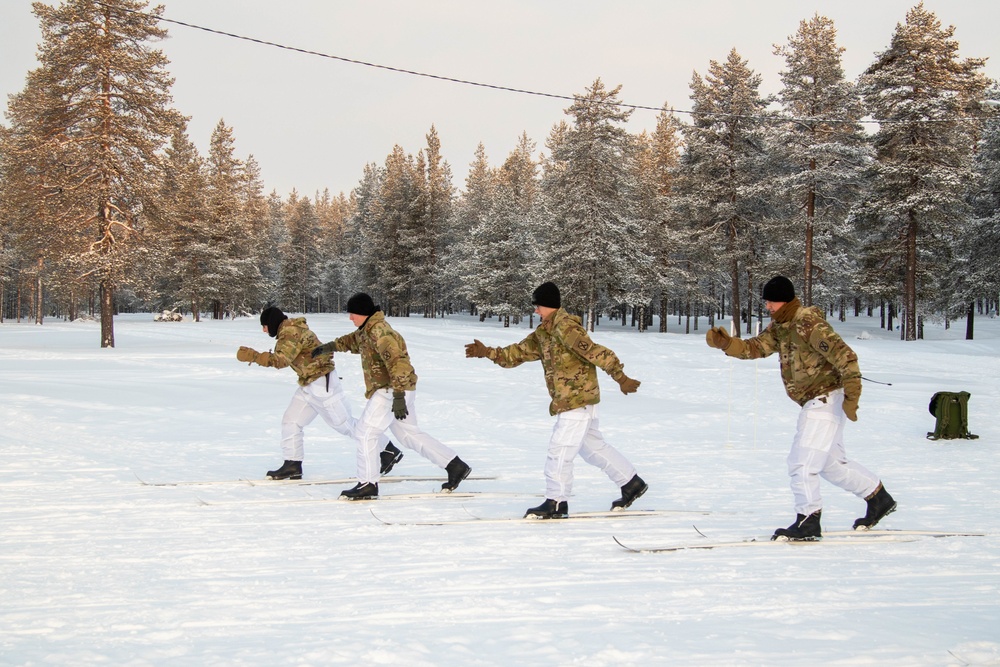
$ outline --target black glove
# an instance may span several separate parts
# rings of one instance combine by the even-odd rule
[[[402,391],[394,391],[393,396],[392,410],[395,418],[398,420],[404,420],[408,415],[405,399],[405,393]]]
[[[320,345],[313,349],[311,353],[311,357],[314,358],[326,354],[333,355],[334,351],[332,343],[326,343]]]

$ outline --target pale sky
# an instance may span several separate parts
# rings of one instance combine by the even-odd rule
[[[623,103],[688,110],[692,73],[706,74],[710,60],[724,61],[733,47],[763,79],[762,94],[778,93],[784,60],[773,54],[774,44],[785,45],[802,21],[818,13],[835,21],[847,78],[855,79],[889,43],[896,25],[917,2],[910,0],[542,0],[357,0],[163,0],[166,18],[321,53],[447,77],[559,95],[580,94],[599,77],[608,89],[620,85]],[[175,108],[190,117],[189,136],[204,154],[212,130],[221,118],[233,129],[239,158],[252,154],[260,164],[266,189],[286,196],[293,188],[308,196],[327,187],[333,193],[348,192],[359,183],[366,163],[382,164],[396,143],[413,156],[426,146],[426,133],[435,125],[456,186],[462,188],[477,145],[483,142],[491,165],[500,165],[525,131],[541,152],[552,126],[564,118],[569,101],[493,90],[387,71],[247,42],[168,23],[169,38],[157,44],[169,58]],[[1000,3],[993,0],[925,0],[925,4],[946,26],[954,24],[961,57],[989,57],[985,74],[1000,79],[996,31],[1000,23]],[[0,5],[0,91],[7,95],[23,89],[25,73],[34,67],[39,31],[29,0],[1,0]],[[635,110],[629,130],[654,129],[656,111]]]

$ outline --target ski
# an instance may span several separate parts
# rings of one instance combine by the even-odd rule
[[[705,550],[725,548],[786,545],[795,546],[824,545],[828,546],[849,545],[890,542],[915,542],[921,537],[931,537],[935,538],[983,536],[983,533],[910,530],[874,530],[862,531],[826,531],[822,539],[793,541],[785,540],[772,540],[768,538],[752,538],[736,541],[708,541],[666,546],[633,546],[624,543],[614,536],[614,541],[625,550],[632,553],[659,553],[701,549]]]
[[[458,491],[452,492],[434,491],[436,492],[416,493],[382,494],[376,497],[351,500],[338,496],[326,497],[320,497],[314,496],[293,498],[257,499],[222,501],[208,501],[198,497],[199,504],[207,506],[287,504],[339,501],[346,503],[356,503],[382,501],[441,499],[472,499],[495,498],[528,497],[541,497],[541,494],[531,494],[495,492],[474,492]]]
[[[545,519],[525,517],[481,517],[470,514],[469,518],[461,519],[426,520],[390,520],[379,517],[372,509],[371,513],[375,519],[386,525],[431,526],[504,522],[541,523],[550,524],[570,521],[608,519],[631,519],[652,516],[681,513],[686,514],[694,513],[701,514],[709,514],[705,511],[673,510],[630,510],[608,511],[578,512],[559,519]]]
[[[351,477],[324,479],[277,480],[244,478],[225,480],[147,482],[133,472],[142,486],[165,487],[220,485],[233,485],[266,486],[278,485],[283,486],[336,485],[357,484],[357,477]],[[447,476],[429,476],[401,475],[399,476],[385,476],[380,478],[379,483],[424,482],[447,482]],[[497,480],[496,476],[478,476],[472,475],[462,481],[480,481]]]

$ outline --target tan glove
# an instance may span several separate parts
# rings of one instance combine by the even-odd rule
[[[255,360],[259,353],[254,349],[244,346],[240,346],[236,354],[237,359],[242,362],[246,362],[251,363]]]
[[[258,354],[254,361],[259,365],[266,367],[270,365],[270,360],[273,353],[266,351]]]
[[[724,327],[715,327],[706,332],[706,341],[708,345],[722,350],[729,356],[738,357],[745,351],[745,343],[739,338],[733,338]]]
[[[860,378],[852,378],[844,381],[844,388],[845,396],[843,406],[844,414],[852,421],[857,421],[857,413],[861,391],[861,382]]]
[[[618,380],[622,393],[627,395],[633,393],[635,393],[641,384],[640,381],[630,378],[623,374]]]
[[[711,347],[725,350],[731,342],[732,338],[727,330],[724,327],[718,326],[708,330],[706,333],[706,343]]]
[[[476,338],[474,342],[465,346],[466,358],[484,358],[488,356],[489,348]]]

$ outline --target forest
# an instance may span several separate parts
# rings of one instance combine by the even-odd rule
[[[921,339],[924,320],[962,321],[972,339],[975,317],[996,315],[1000,288],[1000,92],[983,72],[985,58],[960,57],[954,31],[919,3],[908,12],[875,60],[853,82],[844,75],[835,25],[823,15],[801,20],[797,33],[775,51],[784,61],[779,94],[763,95],[760,76],[735,49],[692,76],[690,112],[678,113],[665,103],[652,132],[630,133],[624,128],[633,111],[620,100],[620,88],[597,79],[570,103],[542,143],[524,133],[504,161],[491,164],[481,144],[462,184],[456,184],[434,125],[416,152],[397,145],[388,156],[360,166],[361,178],[350,193],[269,193],[254,157],[235,155],[235,129],[220,119],[204,155],[187,134],[187,116],[171,106],[169,62],[155,44],[166,36],[159,8],[140,0],[65,0],[57,6],[33,4],[42,32],[37,65],[9,101],[0,133],[0,321],[99,318],[102,347],[114,347],[114,315],[121,312],[181,313],[196,320],[255,314],[268,303],[296,313],[340,311],[350,294],[366,290],[390,316],[440,317],[463,311],[509,324],[529,315],[531,288],[549,279],[561,286],[564,307],[582,316],[590,328],[604,317],[644,331],[692,331],[701,318],[749,333],[764,317],[759,287],[778,272],[793,279],[803,304],[821,306],[832,319],[865,312],[907,341]]]

